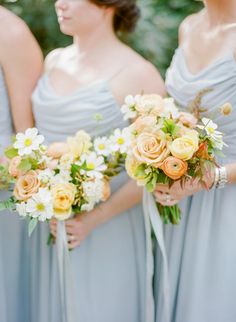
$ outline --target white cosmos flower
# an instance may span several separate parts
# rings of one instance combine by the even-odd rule
[[[102,171],[106,170],[107,166],[105,165],[103,156],[99,156],[94,152],[90,152],[92,153],[80,155],[82,156],[80,158],[80,163],[81,165],[85,163],[87,168],[86,170],[81,169],[81,174],[85,174],[90,177],[93,178],[102,178],[103,176]]]
[[[53,217],[53,205],[52,196],[49,190],[48,189],[40,188],[37,194],[34,195],[27,201],[26,206],[26,210],[29,214],[31,217],[36,218],[40,221],[44,221]]]
[[[25,217],[29,214],[27,213],[26,208],[26,203],[24,202],[20,202],[22,203],[17,203],[16,206],[16,210],[19,214],[20,216]]]
[[[26,155],[30,155],[33,151],[36,151],[40,149],[40,145],[43,143],[44,139],[45,138],[41,135],[38,135],[38,130],[35,128],[30,128],[26,130],[25,133],[18,133],[16,136],[16,142],[13,144],[14,148],[18,149],[18,152],[20,156]]]
[[[205,130],[208,136],[214,139],[214,138],[219,139],[221,136],[222,138],[222,132],[218,131],[217,132],[218,125],[216,124],[211,120],[207,118],[203,118],[201,121],[202,121],[203,125],[198,125],[198,128]]]
[[[161,115],[159,116],[168,118],[172,117],[173,119],[177,119],[179,116],[179,111],[175,104],[174,99],[172,98],[165,98],[163,99],[164,105],[164,110],[161,114]]]
[[[105,137],[99,137],[94,140],[94,148],[97,154],[99,155],[108,156],[110,153],[110,147],[111,143],[109,139]]]
[[[124,103],[121,108],[121,111],[124,115],[124,120],[131,119],[137,117],[136,104],[140,96],[141,95],[131,96],[133,95],[130,95],[126,96]]]
[[[127,153],[130,146],[131,140],[131,136],[130,129],[128,128],[126,128],[122,130],[118,129],[115,130],[113,135],[111,137],[111,150],[115,152],[119,151],[122,153]]]

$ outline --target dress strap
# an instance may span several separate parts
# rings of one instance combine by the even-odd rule
[[[122,65],[119,69],[115,71],[112,75],[107,78],[107,81],[110,81],[117,77],[125,68],[127,66]]]

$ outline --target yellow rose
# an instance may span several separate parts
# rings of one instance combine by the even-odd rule
[[[161,96],[160,96],[156,94],[151,94],[147,95],[143,95],[139,97],[136,107],[137,111],[141,114],[145,114],[150,113],[156,116],[160,115],[163,112],[164,108],[164,102]]]
[[[67,144],[63,142],[54,142],[48,147],[47,152],[48,156],[49,156],[55,159],[58,159],[65,154],[69,152],[69,149],[68,144]]]
[[[198,149],[198,145],[199,141],[197,132],[193,130],[179,138],[176,139],[171,143],[170,148],[171,154],[177,158],[181,159],[182,160],[187,160],[191,159],[193,155]]]
[[[72,211],[72,206],[75,198],[76,190],[75,186],[71,183],[66,183],[62,184],[57,184],[52,187],[53,204],[54,212],[54,217],[59,220],[64,220],[68,219],[71,215]]]
[[[133,148],[133,153],[136,159],[142,163],[150,164],[154,166],[155,167],[159,167],[164,159],[169,155],[169,152],[168,143],[165,137],[165,135],[162,131],[158,131],[155,133],[141,133],[137,138],[135,144]]]
[[[136,181],[137,181],[138,186],[144,186],[146,183],[146,181],[141,177],[135,175],[138,167],[141,163],[132,155],[128,155],[126,158],[125,163],[125,167],[127,172],[130,177]]]
[[[75,137],[69,137],[67,140],[67,145],[68,143],[70,153],[72,153],[75,157],[79,157],[82,154],[88,152],[88,151],[92,145],[91,140],[91,138],[85,131],[81,130],[76,133]]]
[[[24,201],[25,201],[31,197],[32,197],[33,194],[37,193],[40,186],[40,180],[39,180],[37,172],[33,170],[30,170],[29,172],[19,178],[16,183],[14,188],[14,192],[13,193],[17,200]]]

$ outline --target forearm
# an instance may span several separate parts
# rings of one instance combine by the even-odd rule
[[[117,191],[105,202],[97,207],[96,211],[97,225],[103,224],[109,220],[113,217],[118,215],[127,210],[133,207],[142,201],[142,195],[143,189],[137,186],[136,182],[132,180],[129,180],[128,182]]]
[[[226,165],[227,176],[228,182],[229,184],[233,184],[236,183],[236,163],[234,163]]]

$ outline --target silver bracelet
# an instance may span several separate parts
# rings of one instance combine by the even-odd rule
[[[215,173],[214,182],[212,186],[211,185],[211,189],[214,188],[216,188],[219,180],[219,168],[217,167],[215,167]]]
[[[227,172],[226,167],[222,166],[224,167],[216,168],[217,170],[218,168],[218,179],[216,183],[215,187],[220,189],[223,188],[224,188],[228,181],[227,174]]]

